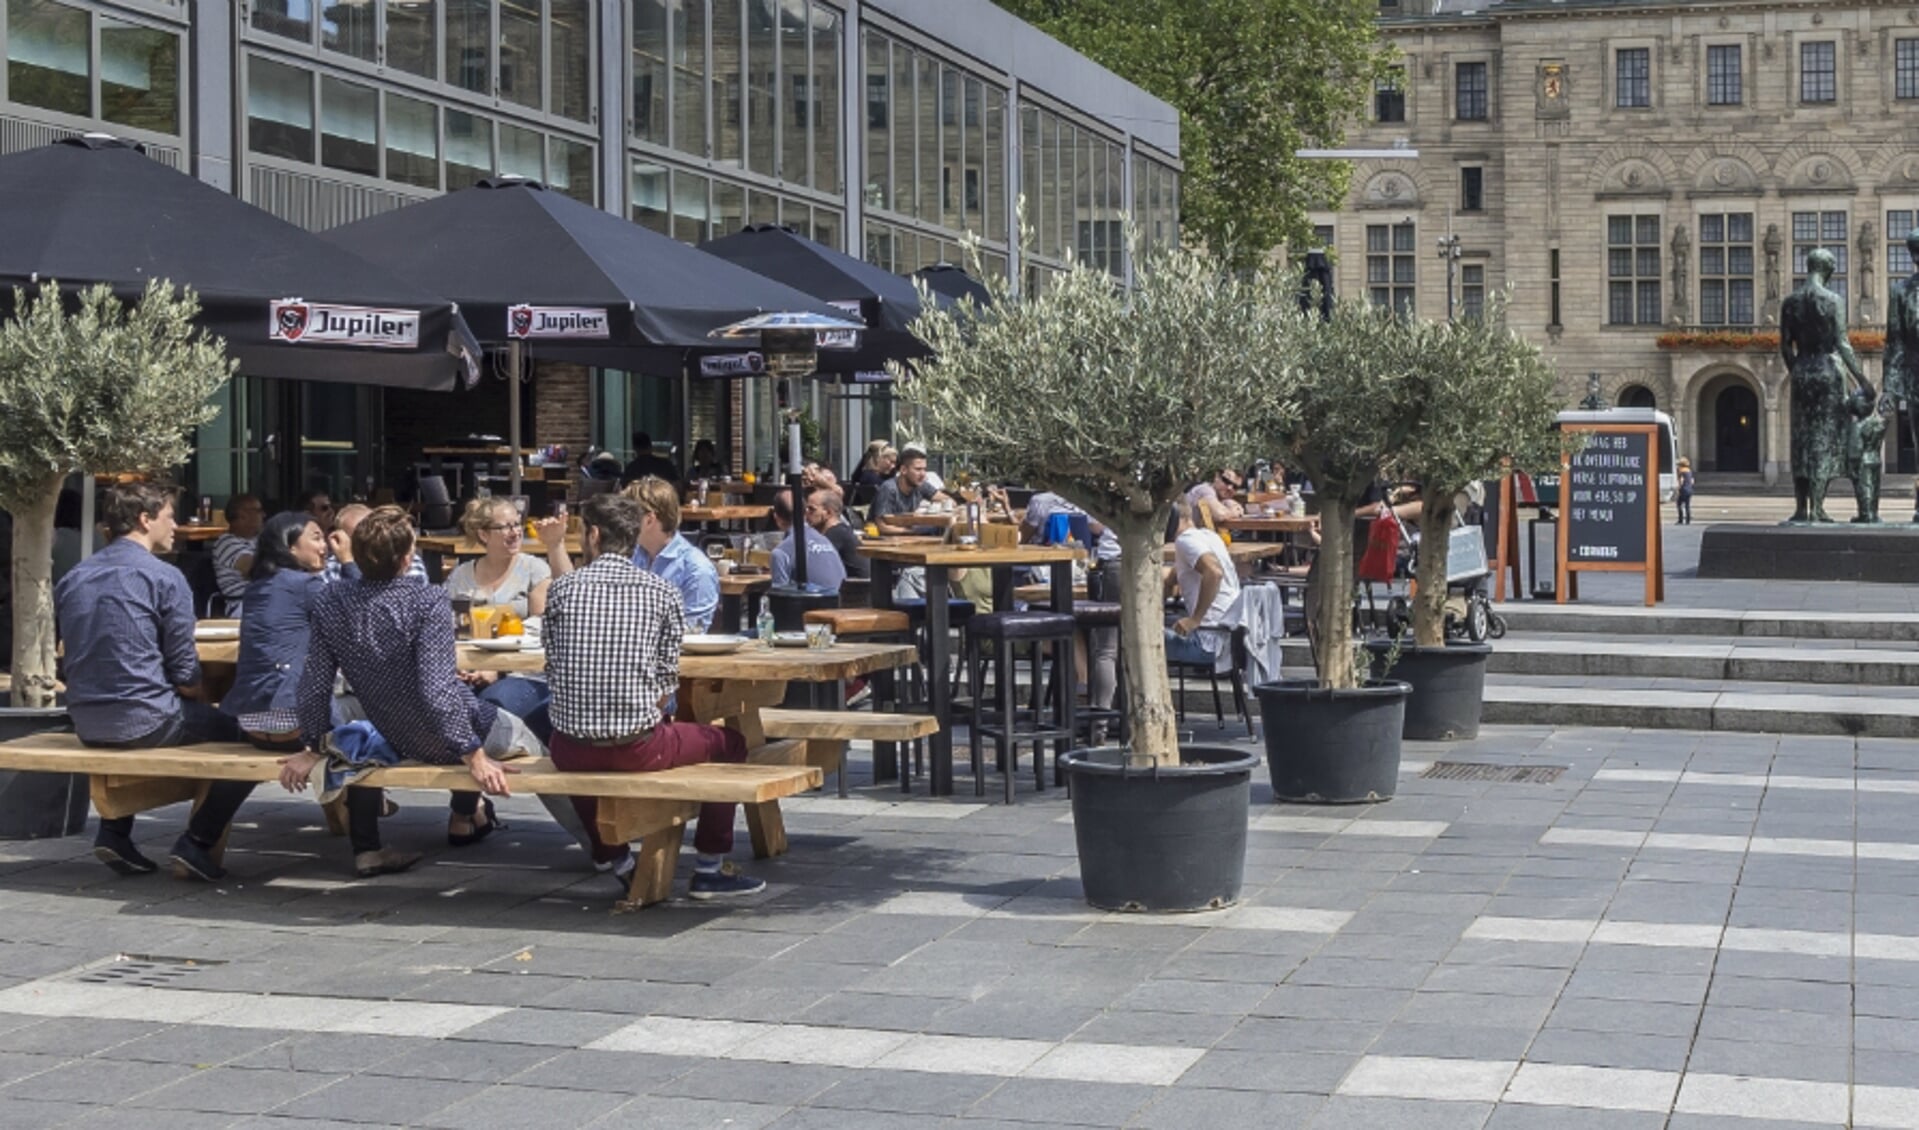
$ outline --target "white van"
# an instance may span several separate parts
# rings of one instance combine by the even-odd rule
[[[1673,500],[1677,488],[1677,454],[1673,421],[1668,415],[1655,409],[1616,407],[1602,410],[1568,410],[1557,413],[1556,424],[1656,424],[1659,429],[1658,464],[1661,502]]]

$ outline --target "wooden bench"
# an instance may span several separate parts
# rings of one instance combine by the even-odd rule
[[[845,756],[848,740],[864,740],[880,743],[908,743],[927,737],[939,730],[938,720],[929,714],[763,708],[759,715],[767,737],[804,740],[807,748],[807,763],[823,770],[836,772],[839,796],[848,796]]]
[[[939,732],[939,721],[930,714],[901,714],[854,711],[824,711],[778,708],[786,693],[786,682],[722,683],[705,680],[682,680],[681,716],[689,715],[740,731],[755,754],[749,759],[761,762],[760,748],[779,745],[777,738],[801,745],[803,753],[795,763],[837,773],[839,795],[849,794],[844,767],[846,741],[857,739],[898,742],[915,740]]]
[[[600,836],[609,843],[642,841],[626,905],[636,908],[667,898],[682,838],[678,831],[708,802],[739,803],[745,810],[754,853],[763,858],[783,853],[788,846],[778,800],[820,787],[822,770],[806,763],[806,742],[788,740],[760,745],[745,765],[702,764],[649,773],[587,773],[559,771],[547,760],[522,761],[510,784],[515,793],[597,797]],[[278,781],[280,756],[237,743],[213,743],[154,750],[111,750],[86,747],[72,734],[42,734],[0,743],[0,769],[89,774],[92,803],[102,818],[116,818],[203,796],[207,780]],[[474,781],[463,767],[410,763],[373,770],[357,783],[379,787],[443,791],[472,791]]]

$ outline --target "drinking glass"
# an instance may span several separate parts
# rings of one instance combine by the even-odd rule
[[[476,606],[470,611],[473,639],[494,639],[498,610],[496,606]]]
[[[715,541],[708,543],[705,549],[707,556],[716,563],[725,558],[728,548],[726,543]]]

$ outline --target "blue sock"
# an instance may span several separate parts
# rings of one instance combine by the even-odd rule
[[[720,857],[701,854],[696,855],[695,873],[712,873],[717,872],[721,869],[722,861]]]

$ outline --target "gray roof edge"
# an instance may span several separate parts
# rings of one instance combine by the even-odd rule
[[[987,0],[864,0],[864,8],[891,18],[1017,79],[1020,83],[1120,131],[1133,134],[1141,142],[1176,158],[1179,154],[1179,116],[1176,108]]]

